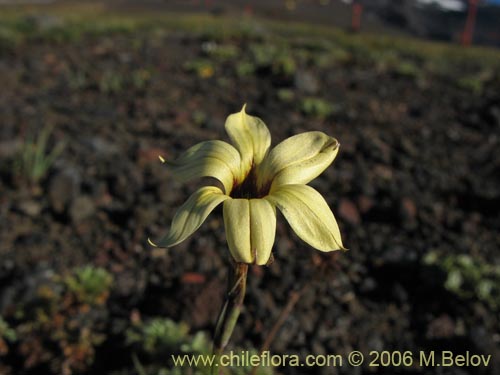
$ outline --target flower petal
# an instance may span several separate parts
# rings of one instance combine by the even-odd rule
[[[226,194],[230,193],[234,182],[240,178],[239,171],[241,160],[238,151],[229,143],[217,140],[213,140],[200,143],[191,147],[177,159],[173,161],[167,161],[167,165],[171,166],[173,171],[174,175],[184,182],[195,178],[204,177],[212,177],[217,179],[223,184]]]
[[[217,187],[211,186],[205,186],[194,192],[183,205],[179,208],[174,217],[169,233],[157,243],[149,242],[158,247],[170,247],[176,245],[184,240],[199,228],[213,209],[222,202],[230,197],[226,195]]]
[[[265,198],[278,207],[292,228],[299,237],[314,248],[323,251],[329,251],[343,249],[339,228],[333,214],[321,194],[311,187],[306,185],[281,185],[274,192]]]
[[[240,153],[242,161],[242,168],[245,175],[249,171],[253,164],[259,165],[267,153],[270,146],[271,140],[270,132],[267,127],[261,119],[246,114],[244,105],[241,111],[230,115],[226,120],[225,127],[227,133],[232,142]]]
[[[235,261],[246,263],[255,263],[259,265],[265,265],[269,260],[274,242],[276,229],[276,215],[275,208],[267,201],[263,199],[231,199],[224,202],[223,210],[226,235],[230,251]]]
[[[223,213],[226,237],[231,254],[236,262],[249,263],[253,263],[254,257],[251,251],[250,238],[250,207],[248,199],[229,199],[224,202],[223,207]]]
[[[285,140],[272,149],[258,168],[258,184],[262,187],[272,181],[272,188],[286,184],[306,184],[315,178],[325,170],[333,161],[338,152],[339,146],[338,141],[322,132],[316,131],[312,131],[293,136]]]
[[[250,218],[251,240],[252,253],[256,255],[255,263],[258,265],[264,265],[268,263],[271,253],[275,238],[276,228],[276,211],[274,206],[264,199],[250,199]]]

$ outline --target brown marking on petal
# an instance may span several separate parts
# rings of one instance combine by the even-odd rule
[[[238,184],[235,180],[233,188],[230,195],[233,198],[240,198],[249,199],[262,198],[268,195],[271,185],[271,181],[266,182],[266,184],[259,188],[257,184],[256,171],[253,165],[251,169],[244,181]]]

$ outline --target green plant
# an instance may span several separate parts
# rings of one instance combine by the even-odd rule
[[[273,60],[277,53],[277,47],[270,43],[259,43],[257,44],[253,44],[250,46],[250,50],[252,57],[252,59],[258,67],[266,67],[272,65]]]
[[[480,95],[483,91],[486,83],[489,80],[493,77],[493,72],[487,69],[476,73],[467,75],[463,75],[458,79],[457,83],[460,88],[467,90],[471,92],[476,95]]]
[[[15,30],[11,28],[5,27],[2,24],[0,27],[0,54],[5,52],[12,51],[15,47],[19,45],[22,39],[21,34]]]
[[[4,320],[2,316],[0,316],[0,337],[9,341],[15,341],[17,340],[17,336],[15,330],[10,327],[8,323]]]
[[[277,91],[277,95],[279,100],[286,103],[291,102],[294,100],[295,96],[294,91],[290,89],[282,88]]]
[[[0,316],[0,356],[7,354],[9,350],[8,347],[7,342],[13,342],[17,341],[17,335],[15,330],[10,327],[8,323],[4,320],[2,316]]]
[[[233,45],[229,44],[217,45],[219,44],[213,44],[213,47],[209,48],[205,48],[208,55],[218,61],[224,61],[234,59],[238,57],[239,51],[237,47]]]
[[[312,64],[320,68],[326,68],[347,63],[352,59],[352,54],[342,48],[336,47],[327,52],[317,52],[311,56],[311,60]]]
[[[324,118],[328,116],[334,112],[335,108],[332,104],[325,100],[321,98],[313,97],[306,97],[301,101],[300,108],[303,113],[308,116],[319,118]]]
[[[239,77],[247,77],[252,75],[255,73],[256,67],[252,62],[246,61],[241,61],[236,64],[236,72]]]
[[[149,70],[145,69],[138,69],[133,72],[131,78],[131,82],[133,87],[140,90],[144,89],[150,81],[151,79],[151,73]]]
[[[184,67],[186,71],[195,73],[199,78],[209,78],[213,76],[215,72],[214,64],[210,60],[204,59],[194,59],[196,60],[189,61],[184,64]]]
[[[29,135],[21,148],[20,157],[18,161],[18,167],[20,174],[26,178],[31,184],[37,184],[46,174],[56,159],[62,152],[64,150],[65,144],[62,142],[57,143],[49,152],[47,148],[52,128],[50,127],[46,127],[38,134],[38,138],[34,139]]]
[[[124,88],[125,84],[123,77],[119,74],[113,71],[105,71],[100,78],[98,84],[100,91],[107,94],[116,93],[120,92]]]
[[[197,125],[197,126],[201,126],[205,124],[207,122],[208,118],[207,113],[201,110],[194,110],[191,115],[193,123]]]
[[[112,286],[113,278],[109,272],[102,268],[95,267],[91,265],[88,265],[77,269],[71,274],[64,279],[64,281],[69,291],[73,293],[80,302],[87,303],[93,305],[102,304],[107,298],[109,294],[109,288]]]
[[[67,79],[69,88],[72,90],[80,90],[85,88],[88,84],[88,80],[87,76],[84,71],[80,70],[78,70],[78,71],[70,73]]]
[[[169,319],[163,318],[156,318],[127,331],[126,335],[128,344],[140,344],[143,350],[150,354],[167,349],[179,349],[189,343],[189,327],[184,323],[177,323]]]
[[[273,62],[272,67],[272,72],[276,75],[291,76],[295,73],[296,69],[296,65],[295,61],[292,56],[286,53],[282,53],[277,55]]]
[[[258,68],[263,68],[270,69],[273,74],[277,75],[290,76],[294,74],[296,70],[296,63],[287,45],[286,44],[278,46],[269,42],[250,45],[250,49],[252,60]]]
[[[212,352],[210,340],[204,332],[200,331],[190,335],[188,325],[182,322],[178,323],[167,318],[154,318],[146,322],[137,324],[126,331],[126,339],[128,344],[134,346],[137,352],[144,352],[154,359],[152,365],[146,366],[142,364],[136,355],[134,360],[135,366],[139,374],[148,374],[181,375],[185,373],[186,368],[180,367],[166,368],[161,366],[165,360],[165,353],[176,354],[185,354],[211,356]],[[251,367],[245,366],[225,368],[225,374],[230,375],[245,375],[250,373]],[[210,368],[201,364],[197,367],[190,368],[192,375],[210,375]],[[254,375],[273,375],[273,370],[269,367],[259,367]],[[251,349],[250,355],[257,354],[257,350]],[[233,350],[237,353],[240,352],[237,348]],[[158,361],[158,365],[154,364]]]
[[[451,292],[462,298],[468,299],[475,298],[483,302],[496,311],[500,308],[500,266],[487,263],[479,259],[475,259],[470,256],[465,254],[455,255],[449,255],[442,257],[435,251],[427,254],[424,260],[425,264],[438,266],[446,275],[446,280],[443,286]]]
[[[85,373],[93,363],[96,349],[106,338],[105,330],[108,318],[108,311],[105,305],[111,285],[111,276],[103,269],[87,266],[73,270],[69,275],[53,275],[40,280],[32,297],[26,302],[19,304],[11,319],[16,322],[15,329],[18,343],[16,347],[17,355],[23,359],[23,365],[25,369],[41,366],[49,366],[54,373]]]
[[[419,68],[414,62],[407,60],[399,60],[395,66],[394,65],[394,70],[398,75],[406,77],[413,78],[418,77],[421,72]]]

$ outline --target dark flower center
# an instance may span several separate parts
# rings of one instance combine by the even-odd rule
[[[235,184],[230,194],[231,198],[250,199],[262,198],[268,195],[271,185],[271,181],[265,183],[265,185],[260,188],[257,185],[257,181],[255,168],[253,166],[249,173],[242,183],[238,184]]]

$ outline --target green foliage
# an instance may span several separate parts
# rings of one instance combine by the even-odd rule
[[[127,331],[127,344],[140,344],[147,353],[152,354],[166,350],[171,350],[185,347],[190,344],[189,327],[183,323],[177,323],[169,319],[157,318]]]
[[[67,78],[69,88],[73,90],[81,90],[93,85],[97,86],[100,92],[110,95],[119,94],[126,90],[144,90],[148,85],[151,80],[152,73],[150,69],[144,68],[140,68],[128,73],[122,71],[106,70],[96,77],[93,77],[82,70],[70,73]],[[94,81],[92,82],[92,77]]]
[[[137,324],[126,331],[127,343],[136,348],[138,352],[145,352],[157,365],[144,366],[137,358],[134,360],[137,372],[145,375],[159,374],[170,375],[181,375],[186,373],[186,367],[163,368],[165,361],[165,353],[182,355],[186,354],[210,356],[212,353],[211,342],[205,333],[200,331],[193,334],[189,334],[189,327],[184,323],[177,323],[167,318],[155,318],[146,322]],[[251,372],[251,367],[231,367],[224,369],[226,375],[245,375]],[[189,367],[190,374],[195,375],[211,375],[211,369],[200,364],[197,368]],[[260,367],[255,374],[260,375],[273,375],[272,368]],[[250,355],[257,354],[257,351],[251,350]],[[234,349],[234,353],[239,353],[238,349]]]
[[[317,52],[311,56],[312,64],[320,68],[326,68],[347,63],[352,59],[351,53],[350,53],[342,48],[333,48],[327,52]]]
[[[103,73],[99,80],[99,90],[104,93],[109,94],[114,93],[118,93],[123,90],[125,86],[125,82],[123,77],[118,73],[112,70],[108,70]]]
[[[476,95],[480,95],[483,91],[486,83],[489,80],[493,78],[493,72],[487,69],[478,72],[474,74],[465,75],[459,78],[457,82],[459,87],[468,91]]]
[[[302,99],[300,106],[301,111],[308,116],[319,118],[324,118],[328,116],[334,112],[335,108],[332,104],[325,100],[321,98],[311,97],[306,98]]]
[[[40,280],[36,288],[36,295],[27,302],[21,303],[17,306],[17,310],[10,319],[15,323],[13,333],[7,329],[7,335],[14,337],[14,333],[19,343],[17,355],[24,359],[25,367],[50,366],[55,373],[79,373],[86,372],[93,362],[96,349],[106,338],[104,331],[107,325],[108,313],[105,304],[108,297],[112,278],[105,270],[89,266],[74,270],[67,276],[54,275]]]
[[[69,291],[73,293],[80,302],[95,305],[102,304],[107,298],[109,294],[109,290],[113,282],[113,277],[109,272],[102,268],[95,267],[91,265],[88,265],[77,269],[70,275],[65,278],[64,281]]]
[[[253,44],[250,46],[250,50],[253,60],[258,67],[266,67],[271,66],[274,58],[277,54],[277,50],[276,46],[270,43],[260,43],[258,44]]]
[[[256,67],[254,63],[247,61],[239,61],[236,65],[236,72],[239,77],[247,77],[252,75],[255,73]]]
[[[289,77],[295,73],[296,69],[296,64],[294,60],[291,55],[284,53],[277,55],[272,65],[272,72],[276,75],[281,75]]]
[[[17,340],[17,335],[14,329],[11,328],[8,323],[4,320],[2,316],[0,316],[0,339],[5,339],[9,341],[13,342]]]
[[[146,87],[149,83],[151,79],[151,72],[147,69],[139,69],[132,72],[131,81],[132,86],[136,89],[141,90],[145,89]]]
[[[163,364],[165,360],[164,357],[165,353],[194,354],[210,355],[211,348],[210,343],[205,334],[200,332],[192,336],[189,333],[189,327],[184,323],[177,323],[167,318],[155,318],[143,323],[137,324],[126,331],[126,343],[136,348],[137,352],[142,352],[146,354],[156,362]],[[179,369],[169,369],[154,365],[148,366],[148,370],[153,369],[153,372],[147,371],[136,357],[136,368],[145,374],[155,374],[160,373],[168,375],[177,374]],[[192,369],[194,375],[207,375],[210,373],[209,368],[200,367],[196,369]]]
[[[417,77],[421,72],[419,67],[415,63],[412,59],[405,56],[399,51],[395,50],[375,50],[370,53],[370,59],[373,60],[376,65],[378,70],[385,72],[392,72],[398,75],[408,77]]]
[[[209,78],[213,76],[215,72],[215,68],[213,64],[210,60],[206,59],[194,59],[196,60],[189,61],[184,64],[185,70],[189,72],[195,73],[197,77],[202,78]]]
[[[279,47],[277,45],[270,42],[265,43],[251,44],[250,49],[252,60],[258,68],[270,69],[274,75],[291,76],[296,72],[296,63],[287,45],[282,43]]]
[[[416,64],[411,61],[407,60],[400,60],[398,62],[394,68],[395,72],[401,76],[410,77],[418,77],[420,73],[420,70]]]
[[[11,51],[20,44],[22,37],[20,33],[15,30],[11,28],[0,25],[0,55],[5,52]]]
[[[56,159],[62,152],[64,150],[65,144],[61,142],[57,143],[49,152],[48,148],[50,135],[52,130],[51,127],[46,127],[41,130],[36,139],[34,139],[29,135],[21,148],[20,156],[16,164],[19,173],[31,183],[36,184],[44,177]]]
[[[334,62],[342,63],[346,63],[352,59],[351,53],[346,50],[343,48],[336,46],[330,50],[329,54]]]
[[[283,102],[284,102],[288,103],[293,101],[295,97],[294,91],[290,89],[284,89],[279,89],[277,92],[278,99]]]
[[[197,126],[201,126],[207,122],[208,117],[206,113],[204,111],[200,110],[194,110],[192,113],[192,119],[193,123],[197,125]]]
[[[470,299],[475,298],[483,302],[496,311],[500,308],[500,266],[487,263],[465,254],[457,255],[449,255],[441,258],[437,252],[430,252],[424,259],[425,264],[438,266],[447,275],[444,287],[462,298]]]
[[[229,44],[223,44],[221,45],[214,43],[205,46],[209,46],[208,48],[204,48],[209,56],[217,61],[224,61],[236,59],[239,55],[239,51],[237,47],[233,45]]]
[[[67,79],[69,88],[75,91],[83,89],[88,86],[88,79],[84,71],[78,70],[76,72],[72,72],[69,74]]]
[[[2,316],[0,316],[0,357],[1,357],[9,353],[9,347],[8,343],[12,343],[17,341],[17,334],[15,330],[9,326],[9,324],[4,320]],[[0,368],[1,371],[1,365]]]

